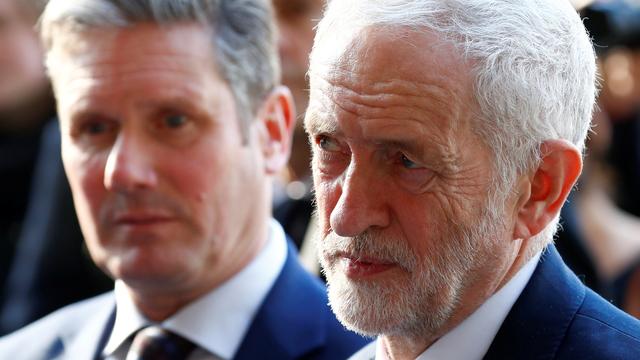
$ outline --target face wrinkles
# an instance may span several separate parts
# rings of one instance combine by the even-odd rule
[[[475,113],[470,65],[464,62],[453,46],[441,42],[432,34],[410,34],[400,43],[394,34],[371,31],[364,36],[359,33],[345,53],[328,64],[319,60],[323,72],[311,69],[311,98],[306,123],[314,150],[313,169],[319,218],[321,259],[329,280],[331,305],[349,328],[365,333],[405,335],[426,339],[437,336],[462,303],[474,271],[482,267],[495,246],[494,219],[484,211],[491,182],[491,154],[472,130]],[[379,269],[380,263],[383,270],[362,274],[352,269]]]
[[[446,87],[440,87],[426,82],[418,84],[405,79],[394,79],[379,83],[369,80],[366,73],[360,76],[354,72],[340,70],[331,74],[342,73],[346,78],[334,77],[331,83],[318,76],[313,78],[314,85],[311,105],[307,122],[308,129],[314,142],[313,135],[326,133],[352,144],[359,144],[381,148],[387,147],[406,152],[438,173],[444,179],[460,186],[467,172],[473,173],[464,162],[455,132],[462,129],[456,125],[468,122],[468,118],[463,118],[459,98],[454,91]],[[445,105],[445,98],[458,106]],[[353,89],[359,89],[360,93]]]

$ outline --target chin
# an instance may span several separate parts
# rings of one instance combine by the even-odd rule
[[[182,282],[186,276],[184,274],[188,272],[188,264],[184,264],[181,260],[188,257],[174,256],[172,259],[168,258],[166,253],[172,253],[167,249],[165,254],[158,254],[157,251],[144,251],[136,248],[130,249],[116,256],[111,256],[107,262],[106,268],[110,274],[117,279],[121,279],[128,284],[135,284],[157,286],[153,284],[164,285]]]
[[[341,323],[350,330],[365,336],[372,337],[379,335],[396,335],[410,337],[421,337],[436,333],[440,330],[453,313],[455,301],[448,296],[435,295],[433,288],[422,286],[414,279],[386,279],[382,281],[354,281],[339,273],[327,274],[329,282],[329,301],[332,309]],[[448,289],[440,289],[447,294]]]

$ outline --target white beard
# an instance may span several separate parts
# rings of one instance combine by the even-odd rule
[[[487,213],[479,216],[470,224],[459,224],[447,223],[445,234],[439,238],[429,239],[433,244],[430,255],[422,259],[417,259],[406,240],[386,237],[379,232],[368,231],[355,237],[341,237],[332,232],[317,244],[320,260],[328,280],[330,305],[343,325],[351,330],[367,336],[373,336],[381,334],[414,337],[435,336],[456,310],[461,292],[477,278],[473,270],[486,256],[490,256],[495,240],[497,223],[495,215]],[[390,271],[401,274],[381,280],[353,280],[345,276],[343,259],[336,256],[336,252],[344,252],[357,257],[368,257],[400,265]]]

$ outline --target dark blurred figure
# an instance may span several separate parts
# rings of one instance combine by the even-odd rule
[[[581,13],[596,45],[602,77],[602,88],[599,100],[600,110],[594,117],[594,134],[590,137],[584,171],[571,202],[564,208],[562,214],[564,229],[558,236],[558,248],[569,265],[576,273],[581,274],[586,284],[634,316],[640,317],[640,227],[640,134],[640,3],[622,0],[594,2]]]
[[[20,232],[20,228],[26,209],[26,200],[37,154],[40,137],[44,123],[54,114],[54,104],[41,60],[42,53],[36,36],[31,27],[36,18],[24,6],[24,2],[15,0],[0,0],[0,195],[3,201],[0,211],[0,258],[0,285],[4,284],[11,257]]]
[[[0,197],[2,201],[0,207],[0,335],[16,329],[64,305],[103,291],[112,287],[111,281],[99,272],[83,252],[82,240],[60,158],[59,136],[53,96],[43,66],[43,53],[34,25],[46,2],[41,0],[0,0]]]
[[[588,19],[586,22],[601,54],[601,62],[604,81],[599,103],[612,121],[612,137],[609,158],[619,175],[616,179],[616,202],[622,209],[640,217],[640,136],[640,2],[627,0],[597,1],[583,12]]]
[[[310,161],[311,157],[307,137],[302,126],[304,115],[308,101],[308,80],[306,75],[309,63],[309,54],[311,50],[315,33],[314,27],[322,13],[325,0],[273,0],[278,22],[279,38],[278,44],[280,58],[282,66],[282,78],[283,84],[289,87],[294,98],[295,105],[299,115],[294,134],[291,157],[287,169],[281,178],[274,195],[274,216],[283,226],[301,252],[301,259],[306,268],[315,273],[319,273],[319,267],[313,247],[313,241],[305,241],[313,237],[309,235],[316,228],[312,221],[313,206],[311,192]]]

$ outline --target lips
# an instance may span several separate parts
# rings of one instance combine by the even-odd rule
[[[371,277],[380,274],[397,266],[396,264],[388,261],[367,257],[358,257],[346,254],[339,254],[338,257],[343,265],[346,276],[354,279]]]
[[[140,212],[134,213],[122,213],[114,216],[114,222],[116,225],[141,226],[145,226],[161,224],[173,221],[173,217],[161,213],[145,212]]]

